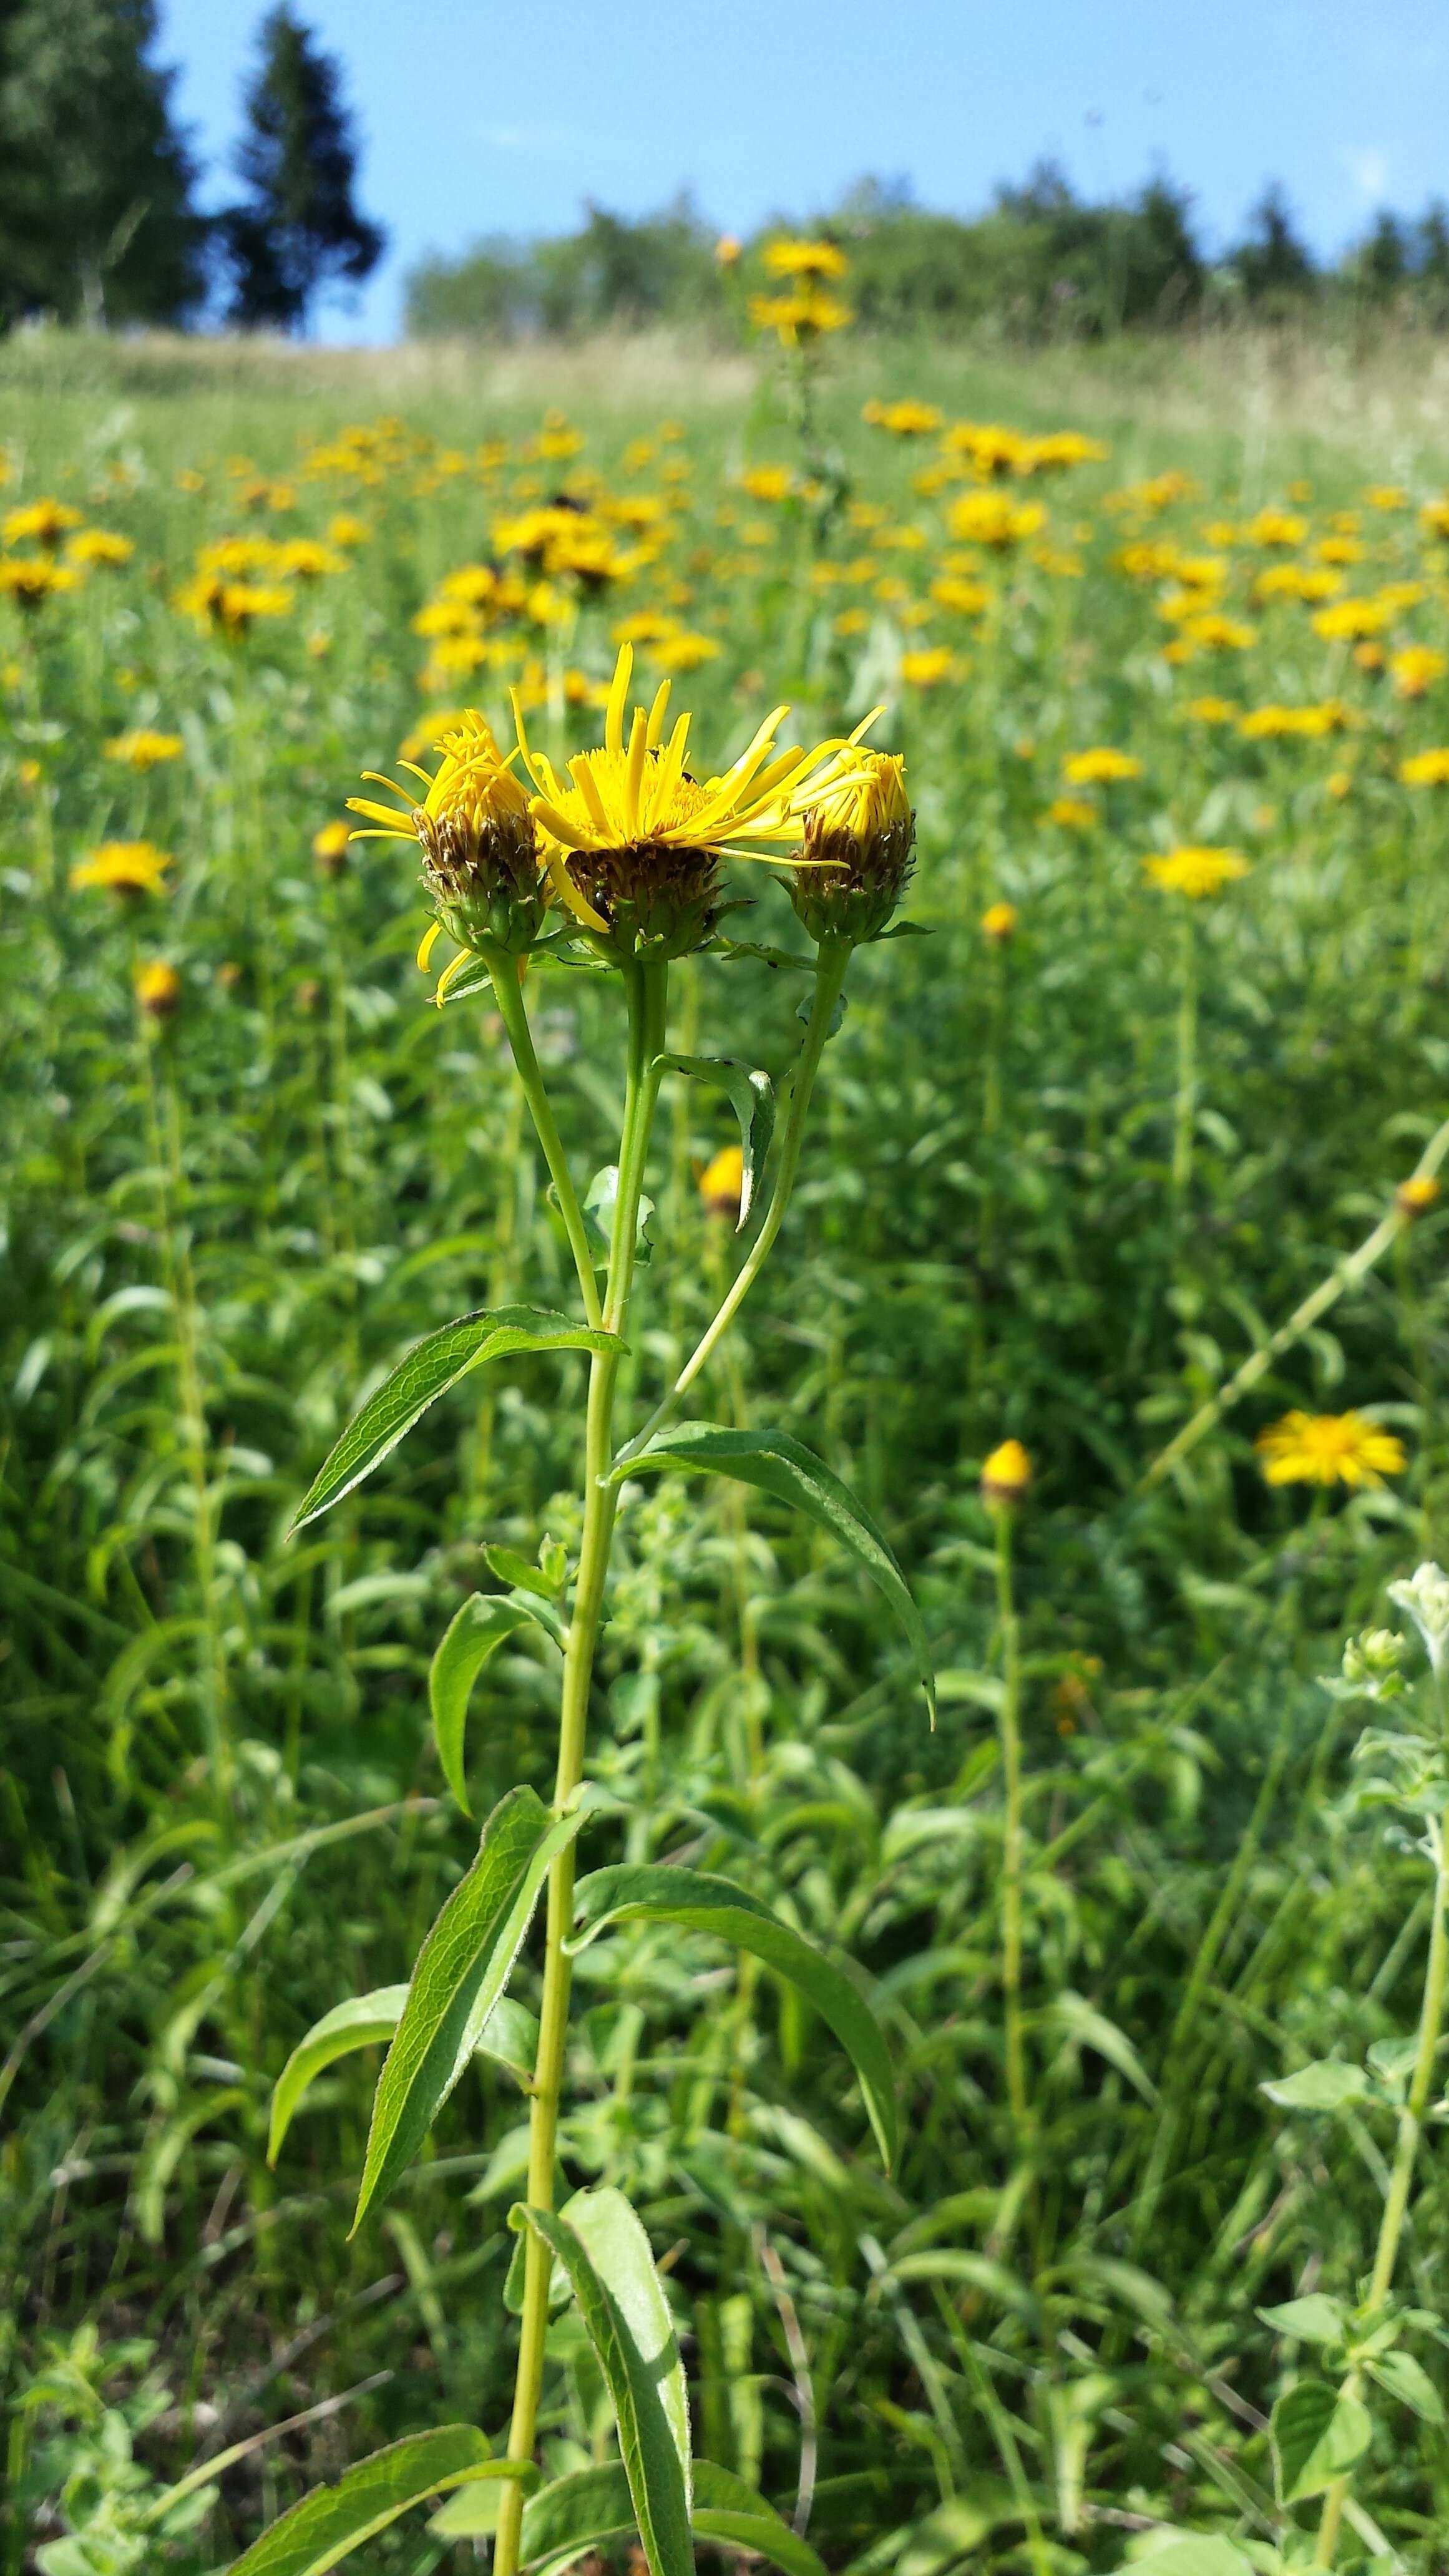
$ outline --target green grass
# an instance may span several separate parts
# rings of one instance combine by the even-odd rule
[[[0,726],[6,2364],[19,2503],[6,2567],[118,2490],[119,2416],[150,2478],[366,2385],[232,2470],[171,2563],[212,2569],[265,2517],[372,2442],[455,2416],[504,2428],[514,2326],[502,2299],[524,2103],[495,2067],[469,2074],[387,2216],[348,2240],[372,2082],[345,2061],[309,2096],[273,2173],[264,2158],[270,2084],[309,2023],[347,1994],[403,1978],[476,1840],[444,1796],[427,1726],[427,1667],[460,1600],[490,1580],[483,1541],[577,1543],[576,1366],[519,1362],[433,1411],[367,1486],[290,1545],[285,1531],[358,1393],[414,1338],[463,1308],[569,1300],[567,1263],[499,1033],[480,1004],[434,1012],[412,954],[425,916],[402,844],[367,842],[329,879],[310,854],[364,768],[388,767],[421,706],[410,624],[429,590],[484,549],[518,471],[477,475],[480,440],[517,446],[552,405],[610,484],[655,489],[629,441],[672,418],[692,502],[671,556],[585,609],[566,657],[595,680],[614,616],[691,592],[680,613],[723,648],[679,686],[705,757],[732,749],[780,695],[804,730],[889,702],[878,738],[904,750],[921,821],[910,917],[932,932],[861,952],[777,1259],[699,1411],[749,1405],[846,1474],[890,1534],[930,1628],[943,1695],[934,1735],[890,1612],[827,1540],[686,1480],[639,1486],[623,1517],[593,1774],[628,1822],[597,1832],[591,1863],[686,1853],[748,1881],[765,1853],[797,1921],[842,1944],[876,1985],[896,2060],[908,2144],[883,2182],[859,2102],[824,2041],[768,1976],[751,1985],[709,1944],[634,1926],[580,1958],[566,2163],[620,2183],[671,2277],[709,2457],[752,2473],[788,2514],[803,2475],[799,2342],[818,2431],[809,2532],[832,2569],[1111,2569],[1164,2524],[1285,2547],[1317,2508],[1275,2504],[1266,2419],[1317,2363],[1257,2314],[1312,2287],[1349,2297],[1370,2268],[1393,2120],[1385,2112],[1288,2113],[1260,2088],[1413,2030],[1426,1950],[1427,1871],[1351,1791],[1361,1710],[1329,1696],[1344,1633],[1385,1622],[1385,1584],[1449,1548],[1444,1217],[1402,1236],[1169,1480],[1143,1471],[1194,1408],[1372,1227],[1449,1106],[1443,806],[1398,776],[1407,753],[1449,740],[1443,688],[1399,698],[1290,602],[1251,614],[1247,653],[1164,663],[1156,594],[1113,566],[1135,532],[1206,550],[1306,477],[1300,556],[1355,506],[1370,553],[1354,592],[1412,577],[1425,596],[1395,611],[1388,645],[1445,644],[1444,558],[1419,536],[1417,504],[1449,485],[1441,360],[1230,340],[1023,359],[998,352],[844,350],[826,378],[823,431],[852,497],[920,525],[867,583],[803,590],[811,521],[727,491],[744,456],[791,457],[791,433],[752,362],[671,343],[358,355],[20,338],[0,349],[0,418],[17,485],[136,541],[134,564],[54,603],[24,632],[6,607]],[[901,685],[902,616],[938,570],[942,502],[915,492],[924,458],[861,425],[869,393],[916,395],[1025,429],[1077,426],[1111,459],[1046,487],[1051,541],[1082,569],[986,561],[1000,604],[935,689]],[[1000,1987],[1001,1663],[990,1522],[976,1495],[984,1455],[1009,1432],[1036,1468],[1019,1529],[1026,1850],[1028,2128],[1006,2098]],[[203,637],[171,602],[198,544],[251,528],[226,460],[297,484],[277,533],[319,532],[339,507],[372,526],[294,613],[233,648]],[[692,1085],[667,1094],[639,1319],[652,1384],[711,1312],[729,1258],[694,1175],[731,1131],[728,1107]],[[1442,2431],[1384,2395],[1348,2544],[1436,2570],[1449,2479]],[[618,1002],[583,977],[530,978],[531,1005],[577,1171],[613,1151]],[[1288,1408],[1372,1407],[1408,1460],[1384,1489],[1315,1505],[1264,1486],[1252,1436]],[[679,975],[674,1044],[780,1073],[794,1054],[798,985],[757,959]],[[1187,1190],[1174,1194],[1179,918],[1141,862],[1176,841],[1231,843],[1251,874],[1197,912],[1199,1093]],[[526,1779],[548,1794],[555,1671],[541,1645],[499,1652],[470,1731],[475,1815]],[[305,444],[382,413],[465,455],[442,475],[421,447],[373,489],[299,472]],[[1326,740],[1250,743],[1185,718],[1192,697],[1343,699],[1349,729]],[[608,2445],[589,2356],[566,2316],[556,2326],[545,2447],[566,2468]],[[174,855],[171,893],[132,915],[66,877],[89,848],[144,832]],[[1428,2146],[1397,2285],[1427,2312],[1449,2250],[1436,2140]],[[1077,835],[1050,817],[1073,752],[1111,743],[1145,774]],[[177,964],[182,1000],[159,1040],[137,1034],[132,951]],[[102,755],[123,725],[184,736],[181,761],[135,780]],[[800,945],[785,897],[762,870],[742,941]],[[1198,479],[1151,521],[1103,496],[1150,473]],[[410,2570],[471,2562],[409,2536],[365,2562]],[[1228,604],[1241,615],[1263,555],[1229,549]],[[826,560],[858,561],[871,532],[835,518]],[[1018,905],[1005,951],[978,928],[988,901]],[[458,684],[503,724],[494,672]],[[1404,484],[1411,506],[1362,507],[1367,484]]]

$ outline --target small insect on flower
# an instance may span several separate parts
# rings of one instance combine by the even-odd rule
[[[1016,1509],[1025,1498],[1032,1476],[1032,1462],[1029,1454],[1019,1439],[1009,1438],[990,1453],[983,1465],[980,1481],[980,1497],[990,1510],[1007,1511]]]
[[[1012,939],[1019,922],[1018,908],[1008,900],[997,900],[982,913],[979,926],[985,937],[995,945],[1003,945]]]
[[[351,836],[348,824],[336,820],[321,827],[313,836],[311,847],[314,860],[326,876],[338,876],[346,867]]]
[[[700,1195],[707,1213],[712,1217],[728,1220],[731,1226],[738,1226],[744,1183],[744,1162],[742,1148],[737,1145],[728,1145],[716,1153],[699,1178]]]
[[[104,744],[105,758],[143,774],[157,766],[181,757],[185,745],[182,736],[145,728],[120,733]]]
[[[438,916],[419,953],[424,967],[440,925],[465,954],[492,946],[516,955],[526,954],[542,933],[551,897],[526,788],[512,769],[517,753],[503,759],[489,724],[477,711],[468,710],[432,743],[441,763],[433,776],[406,758],[402,763],[425,788],[421,800],[394,779],[371,772],[364,775],[405,800],[401,810],[358,798],[348,799],[349,810],[366,817],[371,828],[351,836],[413,840],[421,847],[423,882]],[[460,956],[439,980],[438,1001],[464,961]]]
[[[1437,1202],[1441,1194],[1441,1185],[1438,1179],[1430,1175],[1413,1175],[1400,1184],[1395,1193],[1395,1205],[1400,1214],[1411,1220],[1427,1213]]]
[[[177,969],[168,962],[157,960],[139,966],[134,976],[134,988],[138,1005],[144,1016],[155,1024],[164,1024],[175,1015],[182,997],[182,981]]]
[[[114,894],[125,903],[165,892],[165,875],[173,863],[170,855],[146,840],[105,842],[70,869],[70,884],[76,888],[98,888]]]
[[[1348,1488],[1381,1486],[1384,1476],[1401,1471],[1407,1462],[1402,1444],[1396,1436],[1380,1429],[1358,1412],[1317,1416],[1295,1408],[1258,1436],[1254,1444],[1269,1484],[1309,1483],[1328,1488],[1340,1483]]]
[[[1195,901],[1215,896],[1228,885],[1249,873],[1249,863],[1237,849],[1198,846],[1183,846],[1161,856],[1149,857],[1144,863],[1147,872],[1161,888]]]

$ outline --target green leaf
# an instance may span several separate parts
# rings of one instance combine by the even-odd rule
[[[1311,2293],[1279,2305],[1257,2309],[1258,2316],[1278,2333],[1319,2345],[1331,2346],[1344,2341],[1345,2311],[1340,2301],[1322,2293]]]
[[[1374,2098],[1373,2086],[1360,2068],[1341,2061],[1327,2060],[1315,2062],[1287,2077],[1263,2083],[1259,2088],[1279,2107],[1329,2111]]]
[[[500,1357],[550,1350],[604,1351],[621,1348],[618,1337],[545,1310],[511,1305],[460,1317],[416,1343],[349,1423],[317,1476],[293,1522],[292,1533],[323,1514],[374,1470],[436,1399],[478,1367]]]
[[[295,2113],[315,2077],[338,2058],[393,2036],[410,1989],[398,1984],[342,2003],[318,2021],[290,2055],[273,2091],[267,2161],[274,2165]],[[526,2082],[531,2080],[536,2059],[538,2030],[536,2020],[521,2005],[500,1997],[475,2042],[473,2053],[499,2061]]]
[[[553,1601],[562,1593],[567,1561],[564,1553],[555,1542],[545,1541],[545,1549],[553,1560],[549,1563],[531,1563],[514,1550],[492,1542],[484,1547],[485,1558],[491,1568],[507,1586]]]
[[[1127,2563],[1127,2571],[1148,2570],[1148,2576],[1253,2576],[1252,2563],[1241,2550],[1220,2537],[1185,2534],[1168,2535],[1163,2546],[1152,2545],[1143,2554]]]
[[[788,1434],[778,1430],[738,1430],[694,1422],[661,1431],[643,1451],[615,1465],[610,1481],[619,1482],[648,1470],[696,1469],[716,1473],[757,1488],[797,1508],[830,1533],[864,1565],[897,1614],[909,1640],[934,1722],[936,1682],[924,1627],[889,1544],[872,1518],[828,1467]]]
[[[510,2225],[531,2228],[564,2268],[608,2386],[635,2519],[652,2576],[695,2576],[691,2535],[691,2470],[688,2395],[671,2316],[643,2228],[627,2200],[617,2190],[608,2187],[576,2194],[557,2215],[519,2204],[510,2213]]]
[[[582,1806],[555,1822],[531,1788],[510,1790],[484,1824],[478,1857],[440,1911],[419,1953],[402,2015],[377,2087],[362,2179],[351,2233],[355,2235],[372,2203],[387,2193],[420,2146],[434,2118],[456,2083],[506,1983],[536,1905],[549,1864],[579,1832],[588,1811]]]
[[[743,1160],[743,1175],[737,1231],[743,1229],[749,1217],[758,1180],[774,1130],[776,1105],[769,1074],[747,1066],[740,1060],[665,1053],[655,1064],[694,1077],[725,1091],[737,1116]]]
[[[899,2136],[893,2077],[885,2042],[874,2014],[856,1986],[813,1942],[777,1917],[765,1903],[724,1878],[672,1866],[623,1864],[592,1873],[581,1881],[575,1895],[575,1930],[566,1945],[575,1954],[615,1923],[635,1921],[665,1922],[716,1936],[753,1955],[795,1985],[820,2014],[854,2064],[871,2124],[888,2170],[893,2163]]]
[[[465,1814],[471,1814],[464,1773],[463,1752],[467,1708],[476,1676],[503,1640],[523,1625],[536,1624],[552,1635],[553,1625],[539,1616],[539,1606],[511,1596],[486,1596],[475,1593],[463,1604],[450,1623],[434,1655],[429,1674],[429,1692],[434,1734],[441,1766],[454,1799]]]
[[[533,2480],[538,2474],[531,2464],[492,2460],[487,2439],[475,2426],[455,2425],[409,2436],[357,2463],[334,2486],[316,2489],[277,2521],[232,2565],[228,2576],[319,2576],[425,2498],[478,2478],[523,2477]]]
[[[544,2576],[571,2565],[580,2555],[632,2535],[636,2522],[626,2471],[619,2462],[572,2473],[531,2494],[524,2511],[520,2563]],[[821,2558],[742,2477],[710,2463],[695,2462],[692,2527],[696,2536],[762,2557],[790,2576],[826,2576]],[[496,2528],[498,2496],[471,2486],[452,2497],[429,2522],[433,2536],[448,2539],[488,2536]]]
[[[607,1253],[611,1247],[615,1207],[618,1195],[619,1166],[612,1164],[604,1167],[593,1177],[582,1203],[582,1212],[602,1252]],[[647,1230],[654,1211],[654,1200],[641,1192],[636,1221],[636,1259],[641,1268],[650,1262],[654,1247]]]
[[[1315,2379],[1304,2379],[1277,2401],[1272,2413],[1271,2436],[1279,2499],[1285,2507],[1323,2491],[1338,2476],[1349,2471],[1368,2449],[1372,2429],[1367,2411],[1357,2399]]]
[[[1438,2428],[1445,2422],[1445,2409],[1439,2392],[1421,2365],[1407,2352],[1392,2350],[1367,2361],[1368,2372],[1386,2392],[1408,2406],[1422,2420]]]

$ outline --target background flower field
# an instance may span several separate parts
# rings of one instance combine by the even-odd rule
[[[506,2070],[480,2059],[385,2217],[346,2239],[372,2088],[355,2059],[318,2082],[269,2168],[270,2088],[301,2033],[343,1996],[399,1980],[476,1840],[445,1798],[426,1717],[432,1641],[500,1549],[577,1540],[576,1464],[552,1356],[465,1385],[325,1524],[284,1533],[355,1400],[432,1324],[526,1293],[567,1304],[568,1259],[495,1016],[476,998],[432,1008],[415,863],[401,843],[342,838],[359,772],[424,760],[442,711],[521,699],[543,749],[589,733],[622,638],[649,680],[674,672],[721,767],[786,696],[803,739],[846,730],[880,700],[919,814],[909,936],[861,949],[774,1273],[705,1389],[710,1415],[793,1429],[864,1496],[908,1573],[941,1675],[935,1732],[889,1614],[834,1546],[759,1498],[655,1479],[629,1494],[601,1673],[595,1774],[628,1808],[621,1849],[749,1877],[763,1854],[799,1927],[851,1951],[886,2023],[905,2111],[901,2164],[883,2179],[854,2089],[796,1996],[704,1942],[627,1926],[581,1955],[565,2163],[629,2192],[676,2294],[709,2458],[757,2479],[835,2570],[1115,2569],[1164,2526],[1310,2560],[1316,2509],[1276,2486],[1267,2423],[1314,2355],[1261,2311],[1323,2291],[1351,2302],[1371,2260],[1394,2142],[1388,2096],[1262,2090],[1413,2032],[1431,1903],[1420,1849],[1352,1791],[1360,1710],[1330,1690],[1347,1632],[1392,1621],[1385,1587],[1446,1548],[1444,1217],[1430,1188],[1395,1201],[1449,1114],[1449,454],[1432,343],[1354,359],[1263,337],[1012,358],[833,347],[805,415],[791,369],[666,342],[359,358],[36,336],[0,352],[0,1055],[4,1181],[0,2184],[15,2569],[218,2568],[318,2475],[449,2410],[492,2429],[505,2417],[512,2322],[502,2300],[526,2106]],[[768,869],[737,870],[726,946],[678,968],[671,1047],[784,1071],[797,1047],[799,927]],[[687,1355],[737,1256],[701,1178],[735,1134],[727,1103],[683,1083],[665,1096],[637,1361]],[[1340,2562],[1443,2568],[1445,2354],[1426,2328],[1418,2377],[1380,2392]],[[538,964],[528,1000],[578,1170],[605,1163],[616,1126],[614,992]],[[550,1772],[551,1648],[511,1638],[489,1667],[470,1742],[473,1809]],[[1026,2118],[1007,2096],[1000,1966],[1003,1692],[1021,1687]],[[544,2430],[555,2470],[595,2457],[609,2418],[592,2352],[569,2312],[554,2323]],[[1002,1628],[981,1463],[1012,1436],[1034,1469],[1015,1529],[1019,1671]],[[1449,2233],[1432,2128],[1399,2265],[1402,2297],[1432,2315]],[[1160,1453],[1376,1229],[1379,1248],[1160,1473]],[[417,2529],[375,2544],[378,2567],[464,2566],[472,2546]],[[1360,1420],[1331,1453],[1253,1443],[1290,1413]],[[160,2488],[280,2425],[169,2511],[162,2543],[144,2536]]]

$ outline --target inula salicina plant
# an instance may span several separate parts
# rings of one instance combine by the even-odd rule
[[[531,746],[516,702],[517,748],[507,761],[482,717],[470,716],[438,743],[439,765],[400,806],[354,799],[371,832],[417,845],[436,916],[419,957],[426,964],[441,933],[455,945],[436,987],[439,1005],[488,996],[501,1013],[576,1272],[578,1315],[513,1304],[462,1316],[418,1343],[358,1412],[326,1461],[297,1518],[303,1528],[351,1492],[447,1388],[514,1353],[573,1350],[589,1356],[581,1425],[584,1495],[577,1559],[547,1540],[536,1564],[492,1553],[507,1589],[466,1600],[436,1651],[429,1682],[438,1754],[453,1795],[466,1811],[465,1727],[472,1688],[502,1640],[529,1624],[563,1652],[553,1803],[525,1785],[509,1790],[483,1824],[477,1859],[436,1916],[407,1986],[350,1998],[325,2015],[288,2060],[273,2103],[272,2155],[315,2074],[387,2031],[354,2226],[370,2224],[477,2050],[516,2070],[530,2100],[526,2190],[509,2217],[519,2241],[504,2297],[519,2319],[515,2392],[505,2448],[470,2424],[409,2435],[297,2506],[238,2562],[252,2576],[312,2576],[423,2498],[459,2488],[432,2527],[449,2538],[492,2533],[498,2575],[577,2556],[637,2527],[653,2576],[688,2576],[696,2536],[806,2570],[820,2562],[743,2478],[692,2455],[690,2404],[670,2303],[639,2218],[618,2188],[584,2188],[559,2201],[559,2138],[575,1954],[617,1924],[651,1923],[714,1936],[798,1988],[854,2067],[863,2106],[887,2165],[898,2137],[890,2059],[874,2014],[852,1977],[748,1885],[690,1865],[693,1840],[657,1863],[626,1860],[576,1875],[579,1841],[620,1835],[626,1820],[588,1782],[588,1722],[615,1523],[626,1483],[665,1469],[711,1472],[790,1501],[862,1559],[899,1613],[931,1693],[925,1634],[888,1543],[829,1467],[787,1433],[678,1419],[682,1405],[769,1256],[794,1187],[813,1088],[854,948],[887,936],[911,865],[915,829],[900,759],[849,739],[778,750],[779,707],[726,772],[700,780],[690,766],[690,715],[669,722],[670,680],[632,710],[627,643],[608,692],[603,744],[558,766]],[[669,966],[711,948],[727,908],[720,862],[774,853],[790,869],[789,895],[815,949],[801,1051],[788,1081],[768,1206],[718,1311],[643,1425],[622,1439],[617,1402],[649,1212],[644,1186],[661,1086],[670,1077],[717,1085],[739,1115],[739,1224],[750,1221],[776,1118],[772,1078],[746,1061],[667,1051]],[[524,982],[542,964],[616,978],[623,1000],[624,1111],[617,1158],[579,1194],[531,1038]],[[615,2412],[620,2460],[543,2482],[535,2459],[552,2293],[561,2280],[576,2303]],[[546,1906],[541,2004],[536,2022],[506,1991],[539,1902]]]

